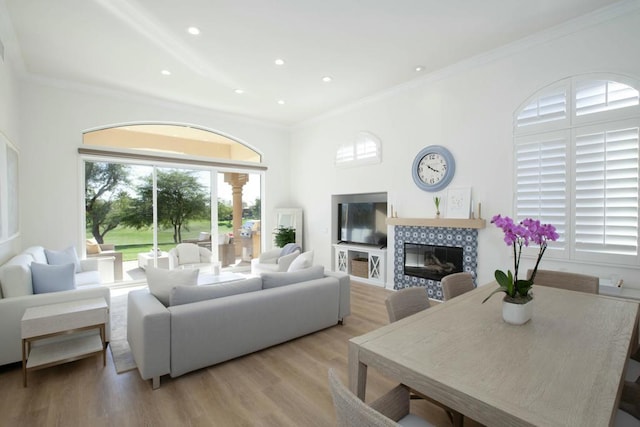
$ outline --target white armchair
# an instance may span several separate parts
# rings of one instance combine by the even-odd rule
[[[212,261],[212,252],[206,248],[193,243],[179,243],[176,247],[169,250],[169,269],[182,268],[180,267],[194,268],[210,266]]]
[[[291,264],[300,254],[300,250],[296,249],[292,252],[282,256],[283,248],[276,248],[262,253],[259,257],[251,260],[251,273],[257,275],[263,272],[286,272]]]

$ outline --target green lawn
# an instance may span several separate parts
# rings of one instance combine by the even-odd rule
[[[119,227],[105,234],[104,243],[115,244],[117,250],[123,253],[123,260],[128,261],[137,260],[137,253],[151,251],[153,244],[152,228],[138,230],[126,227]],[[182,229],[182,239],[196,239],[201,232],[210,230],[210,222],[206,221],[192,221],[189,225],[189,231]],[[167,251],[176,245],[173,240],[173,229],[160,229],[158,233],[158,242],[161,250]],[[220,234],[231,232],[232,226],[227,222],[222,222],[218,224]],[[87,232],[87,238],[91,238],[90,229]]]

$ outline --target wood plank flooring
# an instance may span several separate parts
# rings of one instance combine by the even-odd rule
[[[343,381],[347,382],[347,340],[388,323],[384,300],[390,291],[373,286],[352,282],[351,315],[345,319],[345,323],[259,352],[175,378],[162,377],[160,390],[152,390],[150,382],[141,379],[137,370],[117,375],[108,350],[107,367],[102,367],[102,357],[90,358],[30,373],[28,389],[22,387],[21,365],[17,364],[0,367],[0,426],[303,426],[335,426],[335,416],[327,379],[327,371],[331,366],[339,372]],[[423,401],[413,401],[412,410],[439,426],[451,425],[443,411]],[[370,370],[366,400],[374,399],[396,384]]]

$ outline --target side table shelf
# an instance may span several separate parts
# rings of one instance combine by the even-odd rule
[[[103,366],[106,366],[106,337],[105,330],[108,317],[108,306],[103,298],[95,298],[34,307],[26,308],[21,322],[22,336],[22,349],[23,385],[27,387],[27,373],[32,370],[41,369],[101,354],[103,358]],[[65,338],[38,344],[39,340],[65,335]],[[91,329],[100,333],[87,334]]]

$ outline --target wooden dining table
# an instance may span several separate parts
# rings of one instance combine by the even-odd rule
[[[631,351],[637,344],[638,302],[597,295],[534,285],[534,317],[524,325],[516,326],[502,321],[502,293],[495,295],[483,305],[482,301],[496,288],[495,283],[486,285],[448,301],[353,339],[349,343],[349,382],[351,390],[364,400],[368,367],[483,424],[490,426],[607,426],[613,423],[620,398],[627,361]]]

